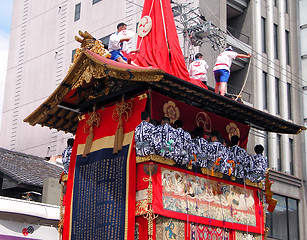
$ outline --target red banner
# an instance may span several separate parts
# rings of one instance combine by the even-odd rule
[[[180,220],[211,226],[261,234],[263,234],[264,229],[262,204],[258,197],[258,189],[240,184],[223,180],[206,175],[195,173],[190,171],[155,163],[149,163],[152,167],[152,195],[153,201],[152,205],[154,213],[163,216]],[[147,183],[144,184],[144,179],[148,179],[148,163],[143,163],[137,165],[137,190],[139,194],[141,189],[147,189]],[[148,198],[150,199],[149,193],[148,191]]]
[[[64,220],[63,239],[100,239],[104,238],[113,239],[134,239],[134,229],[135,219],[136,168],[134,142],[133,139],[135,127],[141,122],[140,116],[146,105],[147,99],[147,94],[142,94],[129,100],[112,105],[96,111],[96,116],[85,114],[80,121],[78,127],[71,157],[67,186],[65,214]],[[122,118],[123,132],[123,139],[122,150],[113,155],[113,149],[116,130],[118,129],[120,116]],[[90,134],[87,130],[93,127],[93,138],[89,153],[86,157],[82,157],[86,144],[87,139]]]
[[[172,124],[178,119],[182,120],[184,124],[184,129],[192,133],[197,126],[203,127],[206,132],[218,131],[224,139],[229,143],[231,136],[236,135],[240,137],[240,145],[242,148],[246,148],[248,140],[248,136],[250,127],[247,125],[242,124],[217,115],[192,106],[181,102],[177,100],[167,97],[156,92],[152,91],[151,96],[152,94],[151,109],[152,119],[160,121],[164,117],[169,117]]]

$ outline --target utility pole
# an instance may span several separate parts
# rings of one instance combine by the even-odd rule
[[[202,46],[203,43],[207,42],[211,43],[212,47],[215,51],[221,48],[225,48],[226,44],[226,34],[220,29],[214,25],[211,21],[207,21],[205,17],[201,12],[201,9],[198,7],[192,7],[191,4],[193,3],[184,3],[180,4],[178,3],[172,2],[173,6],[173,11],[175,22],[179,23],[182,26],[177,26],[177,29],[183,33],[184,47],[183,53],[185,58],[186,65],[188,66],[189,62],[190,48],[198,46]]]

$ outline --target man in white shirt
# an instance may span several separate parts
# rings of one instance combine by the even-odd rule
[[[232,47],[231,46],[227,48],[226,48],[224,52],[223,52],[218,56],[214,67],[213,70],[216,82],[215,89],[215,93],[219,93],[224,96],[225,94],[227,84],[230,74],[230,69],[233,59],[237,58],[250,58],[251,56],[249,53],[248,55],[242,54],[237,54],[239,53],[233,51]]]
[[[119,23],[117,26],[117,32],[111,35],[109,41],[108,49],[111,54],[111,59],[122,63],[127,63],[128,59],[124,57],[122,51],[124,51],[127,53],[135,53],[139,52],[139,49],[131,50],[130,51],[127,42],[132,38],[126,33],[127,25],[124,23]],[[132,63],[131,61],[131,64],[136,65]]]
[[[197,53],[195,56],[195,60],[189,65],[189,74],[191,78],[198,79],[202,81],[206,86],[207,84],[207,71],[209,67],[206,61],[204,59],[203,61],[203,56],[201,53]]]

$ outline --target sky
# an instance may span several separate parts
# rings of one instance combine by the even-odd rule
[[[13,5],[13,0],[0,0],[0,127],[1,125],[1,121],[3,102],[4,91],[6,74],[7,66],[7,62],[9,43],[9,39],[11,26],[11,22]]]

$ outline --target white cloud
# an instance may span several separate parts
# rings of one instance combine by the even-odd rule
[[[9,34],[0,30],[0,127],[1,125],[2,114],[3,102],[4,92],[6,75],[7,67],[8,52],[9,40]]]

